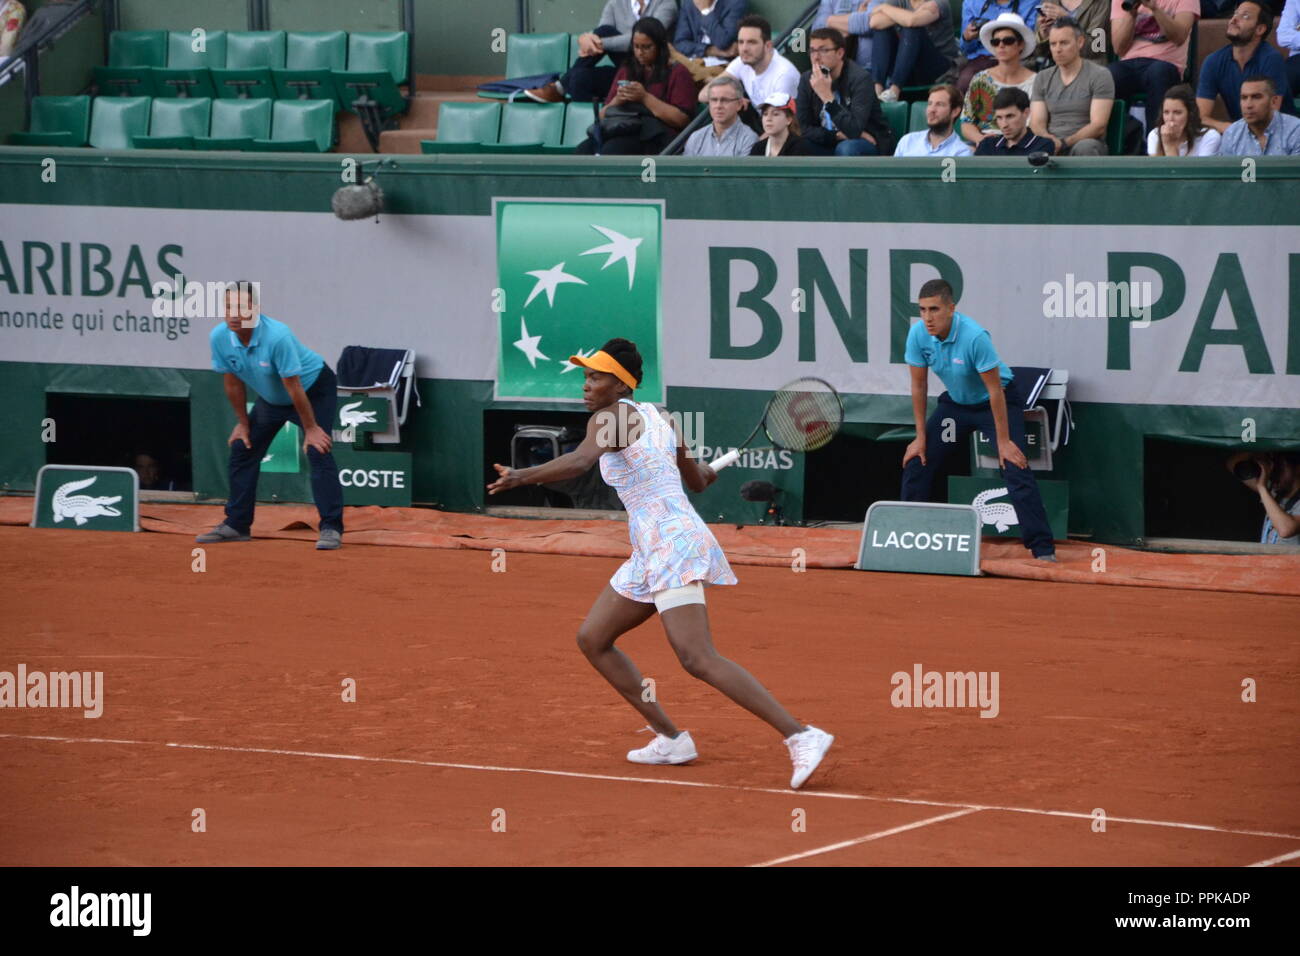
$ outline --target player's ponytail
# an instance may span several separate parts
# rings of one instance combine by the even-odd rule
[[[639,387],[643,379],[643,365],[642,358],[635,343],[623,338],[615,338],[606,342],[600,349],[620,363],[635,380]]]

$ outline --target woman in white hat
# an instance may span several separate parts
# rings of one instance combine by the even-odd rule
[[[999,91],[1007,87],[1017,87],[1031,97],[1036,74],[1024,64],[1036,47],[1036,36],[1017,13],[1004,12],[980,28],[980,41],[996,60],[994,65],[975,74],[966,93],[961,121],[962,136],[976,148],[985,137],[997,137],[1001,135],[994,121],[993,101]]]
[[[750,150],[750,155],[772,157],[816,155],[802,135],[796,115],[796,100],[787,93],[777,92],[769,96],[760,106],[764,136],[757,141]]]

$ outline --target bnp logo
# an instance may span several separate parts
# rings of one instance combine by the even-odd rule
[[[589,355],[609,338],[622,337],[636,342],[644,361],[642,386],[636,391],[639,401],[664,401],[659,364],[661,293],[661,208],[658,204],[533,202],[500,200],[496,203],[498,283],[496,302],[500,336],[496,397],[578,401],[581,397],[582,369],[567,360],[573,354]]]

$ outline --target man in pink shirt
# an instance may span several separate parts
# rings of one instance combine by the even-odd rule
[[[1180,82],[1187,65],[1190,39],[1200,13],[1200,0],[1111,0],[1111,33],[1113,48],[1120,59],[1108,65],[1115,82],[1115,98],[1131,101],[1137,93],[1146,93],[1146,130],[1159,128],[1165,91]]]

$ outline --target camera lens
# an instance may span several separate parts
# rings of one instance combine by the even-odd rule
[[[1124,11],[1128,12],[1132,12],[1137,5],[1137,0],[1122,0],[1121,6]]]
[[[1250,460],[1245,460],[1236,464],[1233,469],[1233,474],[1240,480],[1244,481],[1254,479],[1259,477],[1261,473],[1261,469],[1257,462]]]

